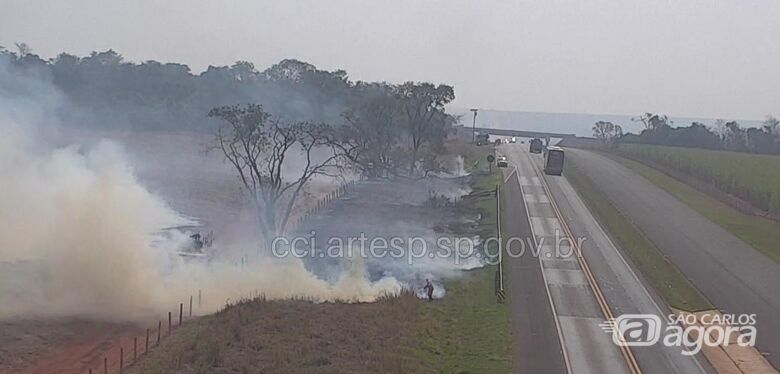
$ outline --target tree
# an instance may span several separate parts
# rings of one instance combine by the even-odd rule
[[[328,125],[303,122],[285,123],[273,118],[261,105],[251,104],[244,106],[225,106],[212,109],[207,116],[222,120],[221,125],[216,132],[216,146],[234,167],[242,184],[254,205],[259,227],[266,241],[270,240],[280,233],[284,231],[297,201],[307,184],[317,175],[331,175],[339,169],[338,157],[333,146],[335,141],[332,130]],[[300,152],[303,157],[303,162],[298,173],[292,177],[284,173],[286,163],[294,151]],[[327,151],[322,155],[314,153],[323,149]]]
[[[343,116],[347,123],[342,132],[341,152],[361,173],[370,177],[382,176],[391,173],[395,173],[398,158],[402,153],[399,149],[399,140],[403,131],[401,127],[401,107],[399,101],[393,94],[393,87],[385,84],[361,84],[364,91],[371,91],[363,94],[368,97],[354,107],[344,112]]]
[[[444,106],[452,101],[455,97],[453,87],[445,85],[436,85],[429,83],[421,83],[407,82],[397,87],[396,93],[401,105],[406,131],[410,141],[411,157],[409,161],[409,173],[414,173],[420,149],[424,144],[436,145],[446,137],[448,126],[452,124],[452,117],[446,114]]]
[[[14,42],[15,46],[18,52],[18,57],[21,58],[25,57],[27,55],[32,53],[32,48],[27,45],[26,43],[22,42]]]
[[[605,121],[599,121],[594,124],[592,129],[595,138],[603,140],[606,144],[614,144],[616,140],[623,136],[623,131],[621,125],[616,125],[611,122]]]
[[[776,137],[780,137],[780,120],[769,114],[764,122],[763,128],[765,132],[773,135]]]
[[[644,125],[646,130],[653,130],[664,127],[670,127],[673,122],[666,115],[662,115],[646,112],[638,118],[632,118],[632,120],[640,122]]]
[[[726,133],[724,139],[724,144],[726,149],[734,151],[747,151],[747,146],[746,142],[747,140],[746,131],[740,127],[736,121],[732,121],[725,123]]]

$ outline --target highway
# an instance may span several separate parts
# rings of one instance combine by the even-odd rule
[[[587,173],[600,189],[608,195],[619,210],[632,220],[717,308],[726,313],[743,314],[756,314],[757,348],[767,354],[767,359],[776,367],[780,367],[780,277],[779,265],[675,198],[671,195],[626,167],[606,157],[584,150],[567,149],[567,162],[574,162]]]
[[[541,155],[528,153],[524,144],[505,144],[498,147],[497,153],[507,155],[511,166],[505,170],[504,205],[510,214],[504,221],[505,233],[510,236],[514,233],[527,231],[532,232],[541,249],[538,257],[517,256],[516,246],[506,245],[507,255],[506,259],[515,344],[516,372],[627,373],[704,373],[713,371],[705,360],[682,355],[679,349],[660,345],[623,349],[612,343],[611,336],[600,328],[609,313],[613,316],[628,313],[651,313],[662,317],[670,313],[654,292],[645,286],[595,220],[565,177],[546,176],[541,173]],[[547,352],[545,359],[563,360],[563,365],[552,366],[544,371],[529,370],[527,361],[538,360],[522,345],[527,345],[526,339],[537,339],[541,327],[547,331],[547,339],[536,341],[536,350]],[[584,239],[579,246],[583,257],[579,260],[570,246],[555,244],[564,236]],[[522,329],[524,320],[528,318],[529,312],[542,321],[529,332]],[[542,315],[545,311],[550,314],[548,322]],[[547,306],[537,305],[546,301]],[[526,219],[517,211],[526,214]],[[558,340],[551,341],[550,336]]]

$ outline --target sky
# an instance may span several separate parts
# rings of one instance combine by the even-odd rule
[[[325,70],[345,69],[353,80],[401,82],[410,80],[452,84],[457,92],[452,107],[526,111],[633,115],[649,111],[682,117],[741,119],[762,119],[768,114],[780,115],[780,0],[569,0],[508,1],[336,0],[329,1],[173,0],[146,1],[86,0],[53,1],[31,0],[1,0],[0,5],[0,46],[12,47],[14,42],[25,42],[40,56],[50,58],[62,51],[83,56],[94,50],[114,49],[130,61],[154,60],[187,63],[196,74],[210,65],[226,65],[238,60],[251,61],[261,70],[285,58],[298,58]]]

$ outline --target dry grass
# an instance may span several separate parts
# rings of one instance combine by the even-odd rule
[[[202,318],[187,325],[134,368],[131,372],[154,373],[218,373],[222,372],[291,373],[356,373],[375,372],[398,373],[429,371],[414,352],[416,333],[423,322],[419,309],[422,303],[411,292],[395,297],[387,297],[375,303],[359,304],[329,303],[314,305],[306,300],[267,301],[260,299],[242,301],[213,315]]]

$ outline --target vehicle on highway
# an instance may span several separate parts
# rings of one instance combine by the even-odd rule
[[[499,167],[508,167],[508,161],[506,157],[507,156],[498,156],[496,160],[496,165]]]
[[[517,141],[516,137],[511,137],[509,141],[511,143],[516,143]]]
[[[489,143],[489,134],[485,133],[478,133],[476,136],[476,145],[478,146],[485,145]]]
[[[535,138],[530,141],[530,152],[533,153],[542,153],[543,144],[540,138]]]
[[[554,146],[548,146],[544,155],[544,170],[545,174],[556,175],[561,175],[563,170],[564,164],[564,151],[562,148]]]

